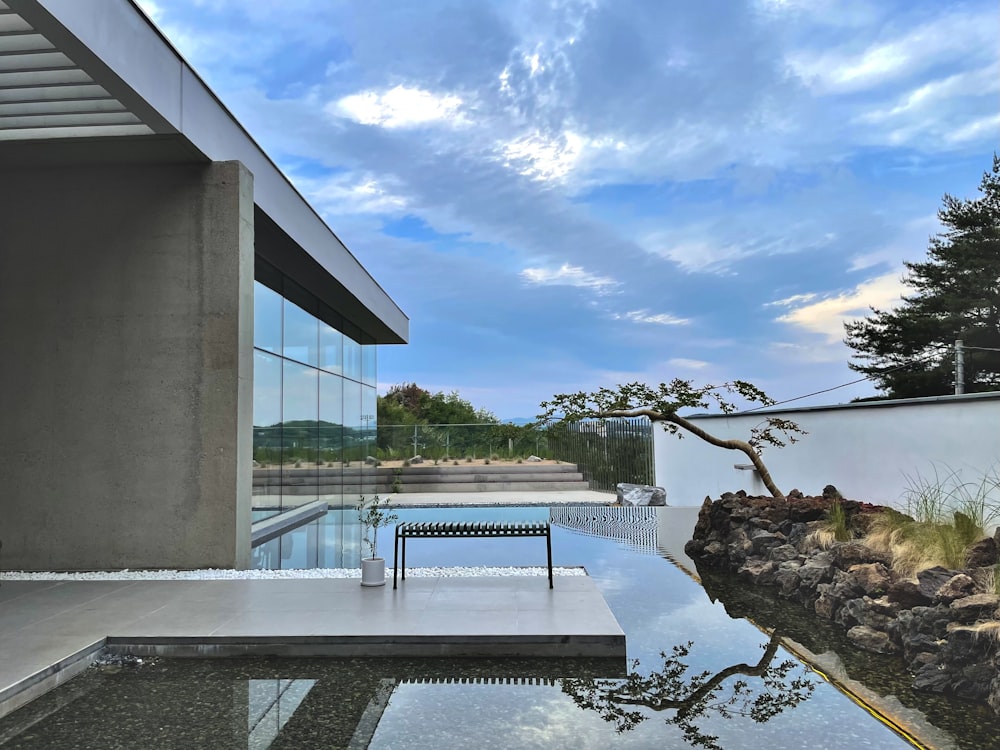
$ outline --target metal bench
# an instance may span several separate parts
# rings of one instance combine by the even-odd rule
[[[550,524],[546,521],[517,523],[497,522],[474,522],[452,523],[424,522],[406,522],[397,524],[395,534],[393,578],[393,589],[397,588],[397,564],[399,560],[400,540],[402,540],[402,572],[401,579],[405,581],[406,541],[411,538],[434,538],[438,539],[455,538],[528,537],[546,537],[549,588],[553,588],[553,577]]]

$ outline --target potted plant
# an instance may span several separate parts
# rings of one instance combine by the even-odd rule
[[[379,528],[388,526],[399,519],[397,514],[393,512],[389,504],[389,497],[382,501],[377,493],[371,500],[367,500],[363,494],[360,498],[358,504],[359,519],[363,527],[363,541],[371,549],[371,557],[362,557],[361,563],[362,575],[361,586],[385,586],[385,559],[377,556],[377,533]]]

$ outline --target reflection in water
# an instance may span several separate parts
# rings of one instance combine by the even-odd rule
[[[649,716],[638,708],[670,713],[664,721],[680,728],[687,744],[709,750],[722,750],[718,737],[703,730],[698,723],[710,713],[726,719],[745,717],[757,723],[763,723],[808,699],[813,693],[815,685],[801,664],[791,659],[773,665],[781,641],[776,630],[771,636],[759,661],[753,665],[742,663],[732,665],[716,672],[704,671],[690,675],[687,660],[694,643],[673,646],[671,653],[661,652],[663,663],[659,669],[648,674],[638,673],[639,661],[633,662],[633,669],[624,680],[567,679],[563,681],[563,689],[579,707],[596,712],[620,733],[634,729]],[[759,678],[757,683],[733,677]]]

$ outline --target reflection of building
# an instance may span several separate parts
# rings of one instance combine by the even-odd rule
[[[580,507],[554,507],[550,509],[550,520],[553,524],[590,535],[626,543],[634,547],[654,553],[657,548],[657,507],[643,506],[582,506]]]
[[[406,317],[135,5],[125,0],[6,0],[0,4],[0,321],[3,504],[0,531],[5,569],[244,566],[249,562],[254,425],[296,432],[278,437],[278,455],[268,456],[288,476],[309,464],[331,470],[364,455],[372,428],[361,416],[375,413],[375,344],[405,342],[409,331]]]

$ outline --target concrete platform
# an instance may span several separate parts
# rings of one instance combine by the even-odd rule
[[[625,635],[592,580],[582,576],[560,576],[551,590],[546,577],[409,578],[395,591],[391,588],[362,588],[358,579],[152,581],[76,581],[70,582],[4,581],[0,591],[0,717],[83,671],[102,649],[168,656],[224,656],[248,654],[291,656],[340,655],[606,657],[625,659]]]
[[[552,490],[546,492],[516,491],[472,492],[410,492],[395,494],[383,494],[382,497],[389,497],[392,505],[400,507],[422,507],[533,506],[590,505],[610,505],[615,503],[617,498],[615,494],[586,490]]]

